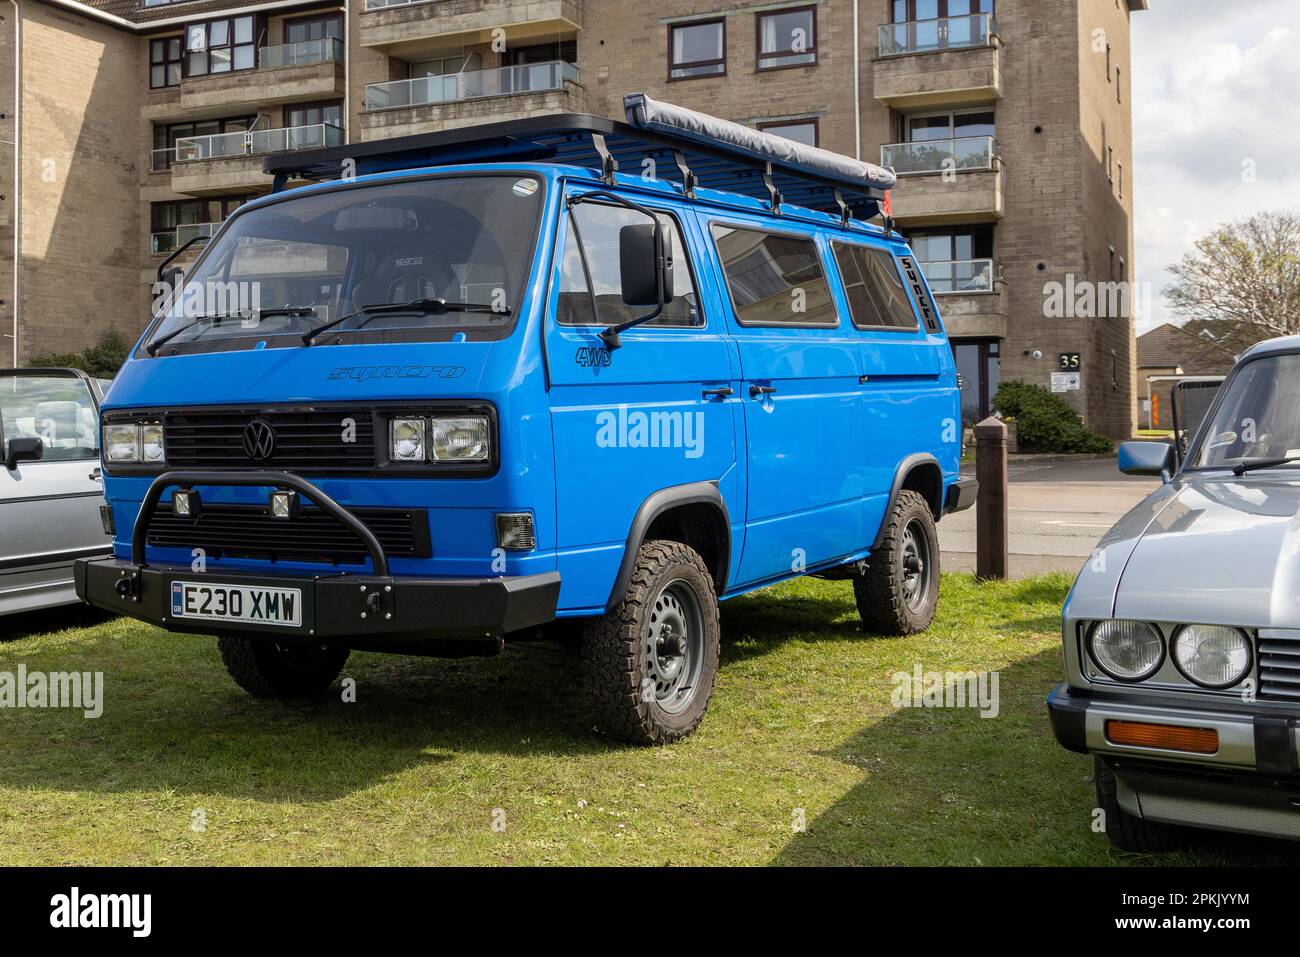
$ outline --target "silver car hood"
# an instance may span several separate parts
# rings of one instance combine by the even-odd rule
[[[1236,478],[1224,472],[1188,480],[1184,478],[1161,488],[1130,513],[1102,540],[1102,554],[1124,559],[1122,568],[1095,574],[1093,599],[1102,598],[1108,578],[1113,589],[1113,616],[1121,618],[1293,629],[1300,626],[1300,480],[1281,470]],[[1086,566],[1075,586],[1077,592],[1090,573]]]

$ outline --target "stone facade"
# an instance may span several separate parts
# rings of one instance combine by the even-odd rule
[[[243,5],[237,1],[144,7],[115,19],[72,10],[57,0],[22,0],[24,23],[21,354],[83,348],[111,322],[134,334],[147,316],[147,286],[161,257],[150,253],[151,203],[265,192],[257,157],[205,161],[177,171],[150,168],[156,125],[255,114],[261,130],[285,125],[295,102],[338,104],[348,140],[357,141],[563,111],[584,111],[621,118],[623,94],[635,90],[751,125],[815,121],[819,146],[879,162],[882,146],[904,141],[907,116],[986,108],[997,116],[989,166],[902,175],[893,199],[896,219],[904,234],[975,226],[989,233],[1001,279],[985,290],[941,294],[938,302],[953,341],[995,352],[1001,375],[1049,386],[1061,355],[1079,354],[1080,389],[1064,395],[1092,427],[1117,437],[1130,435],[1137,414],[1133,326],[1130,316],[1049,317],[1050,290],[1129,281],[1133,274],[1129,18],[1146,0],[998,0],[988,42],[882,56],[880,31],[893,6],[885,0],[661,0],[652,6],[625,0],[368,0],[341,6],[315,2]],[[281,44],[287,18],[339,10],[344,18],[345,61],[186,79],[177,88],[149,90],[149,38],[185,35],[187,10],[202,8],[193,21],[258,9],[259,43]],[[570,63],[552,89],[468,82],[470,94],[378,109],[366,88],[414,76],[412,64],[440,60],[481,72],[552,59]],[[759,70],[760,14],[802,7],[816,10],[816,64]],[[670,35],[674,25],[720,19],[725,25],[725,75],[670,79]],[[11,275],[12,155],[0,155],[0,268]],[[0,102],[12,104],[13,22],[0,21]],[[7,333],[10,295],[0,291],[0,325]],[[0,131],[11,141],[12,111],[0,120]],[[54,180],[41,179],[45,158],[54,159]]]

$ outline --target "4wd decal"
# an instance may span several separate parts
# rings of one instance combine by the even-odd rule
[[[361,382],[379,379],[425,379],[433,377],[444,379],[456,379],[462,377],[466,372],[465,367],[433,365],[383,366],[339,367],[331,370],[327,375],[327,381],[346,379]]]
[[[578,366],[588,368],[609,367],[612,363],[612,352],[602,347],[580,347],[575,353],[575,361]]]

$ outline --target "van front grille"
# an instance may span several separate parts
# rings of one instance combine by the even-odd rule
[[[194,410],[168,412],[163,417],[168,468],[178,469],[251,468],[262,467],[311,472],[374,468],[376,464],[375,419],[370,410],[335,409],[331,410]],[[257,420],[269,429],[269,456],[249,455],[248,427]]]
[[[304,506],[292,520],[272,519],[265,505],[202,504],[197,520],[174,515],[170,505],[160,505],[152,516],[146,533],[149,546],[190,549],[201,548],[212,558],[224,557],[334,564],[360,564],[368,556],[364,545],[352,531],[323,509]],[[377,508],[348,509],[376,535],[388,557],[430,557],[431,549],[427,512],[422,509]]]
[[[1300,641],[1263,638],[1258,641],[1259,655],[1259,699],[1300,702]]]

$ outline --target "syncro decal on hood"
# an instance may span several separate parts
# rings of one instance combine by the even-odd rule
[[[388,365],[384,366],[362,366],[338,367],[329,371],[326,377],[326,381],[349,380],[360,382],[388,379],[425,379],[429,378],[456,379],[463,377],[466,370],[461,366],[425,365]]]
[[[1218,477],[1182,484],[1173,500],[1141,537],[1122,575],[1115,603],[1115,617],[1248,627],[1300,628],[1300,483],[1260,475],[1244,478]]]

